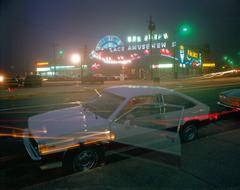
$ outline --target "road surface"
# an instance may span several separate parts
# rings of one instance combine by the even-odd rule
[[[81,173],[65,178],[61,181],[54,181],[35,188],[36,189],[47,188],[51,189],[56,188],[63,188],[67,187],[76,188],[80,185],[84,187],[90,186],[93,189],[99,189],[127,187],[147,189],[158,189],[158,187],[180,189],[194,189],[228,187],[240,187],[240,177],[238,177],[240,152],[238,146],[240,142],[238,139],[240,122],[238,113],[234,113],[225,115],[205,126],[199,131],[199,139],[193,142],[182,145],[182,164],[180,168],[171,167],[156,160],[148,159],[154,157],[154,155],[143,155],[143,157],[134,157],[123,155],[117,155],[108,159],[106,166],[97,168],[85,173]],[[185,80],[160,83],[154,83],[146,81],[123,81],[108,82],[103,85],[82,85],[77,82],[65,83],[46,83],[42,88],[20,89],[10,92],[1,92],[0,97],[0,116],[1,134],[10,134],[16,129],[22,129],[27,127],[27,120],[30,116],[47,111],[79,104],[95,93],[94,90],[96,88],[100,90],[108,86],[123,84],[128,84],[159,85],[171,88],[189,95],[210,106],[212,113],[220,113],[225,110],[217,105],[218,94],[222,91],[240,87],[240,80],[237,78],[228,78],[226,79],[218,79],[204,80],[194,79],[190,81]],[[22,143],[22,139],[18,139],[10,137],[1,137],[0,148],[1,146],[0,165],[1,169],[0,174],[0,188],[2,189],[23,187],[36,184],[58,178],[66,175],[58,169],[47,171],[39,171],[35,164],[27,155]],[[63,185],[67,180],[67,186]]]

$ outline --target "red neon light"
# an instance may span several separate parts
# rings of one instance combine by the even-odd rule
[[[90,70],[94,71],[95,70],[99,70],[101,67],[101,65],[97,63],[94,63],[90,68]]]
[[[184,117],[183,119],[185,122],[193,120],[208,120],[206,119],[212,120],[216,120],[220,117],[218,116],[221,116],[232,113],[237,112],[239,112],[240,110],[238,109],[232,109],[234,110],[224,111],[219,113],[215,113],[198,116],[190,117]]]
[[[170,50],[166,49],[160,49],[160,54],[168,56],[173,56],[173,54]]]

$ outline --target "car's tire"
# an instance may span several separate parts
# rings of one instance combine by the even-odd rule
[[[198,135],[198,129],[195,123],[188,123],[190,124],[185,124],[185,125],[181,127],[180,132],[180,137],[182,142],[190,142],[196,139]]]
[[[95,167],[100,163],[102,155],[102,151],[100,149],[94,148],[83,148],[76,151],[72,152],[68,155],[67,156],[63,163],[63,167],[68,171],[74,172],[78,172],[85,171],[91,169]]]

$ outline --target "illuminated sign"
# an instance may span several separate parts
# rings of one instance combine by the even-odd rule
[[[49,67],[39,67],[36,69],[38,73],[39,72],[43,72],[52,71],[56,68],[53,66]],[[62,70],[71,69],[75,68],[75,66],[56,66],[57,71],[58,70]]]
[[[169,64],[164,64],[152,65],[152,67],[153,69],[158,68],[158,69],[163,68],[173,68],[173,64],[171,63],[167,63]]]
[[[140,43],[144,41],[145,42],[149,42],[151,38],[151,36],[150,35],[146,35],[142,37],[143,36],[138,36],[132,35],[134,36],[128,36],[126,41],[128,42],[126,43]],[[164,34],[153,34],[152,37],[152,41],[168,40],[167,39],[169,38],[167,33],[162,33]]]
[[[173,52],[171,50],[167,49],[160,49],[160,54],[164,56],[172,57],[173,56]]]
[[[214,63],[205,63],[204,62],[203,67],[215,68],[216,66],[216,64]]]
[[[42,72],[51,71],[50,67],[45,67],[47,68],[37,68],[37,72]]]
[[[192,58],[198,59],[199,58],[199,54],[197,52],[190,50],[188,50],[187,53],[188,56]]]
[[[110,35],[108,36],[106,36],[100,40],[96,47],[96,51],[107,50],[110,48],[115,48],[119,46],[122,46],[123,44],[120,38],[116,36]]]
[[[93,63],[95,64],[91,65],[90,69],[91,71],[98,70],[102,67],[101,66],[99,63]]]
[[[184,63],[185,55],[184,47],[182,44],[180,47],[180,51],[179,49],[180,53],[179,51],[180,55],[180,60],[182,64]]]
[[[46,62],[37,62],[36,65],[36,66],[40,67],[38,66],[46,66],[50,63]]]
[[[162,56],[173,58],[173,54],[169,49],[176,47],[176,42],[172,42],[168,41],[169,37],[167,33],[162,33],[164,34],[153,34],[152,37],[152,43],[150,43],[150,35],[141,36],[135,35],[126,37],[126,44],[124,44],[122,40],[118,37],[113,35],[106,36],[101,39],[98,43],[95,49],[90,54],[90,58],[95,59],[96,59],[107,64],[126,64],[131,63],[135,60],[140,58],[145,55],[149,55],[151,49],[159,49]],[[130,53],[127,55],[124,53],[126,52]],[[136,55],[137,56],[134,55],[138,52],[141,52]],[[123,55],[118,55],[121,54]],[[122,56],[125,55],[124,57]]]

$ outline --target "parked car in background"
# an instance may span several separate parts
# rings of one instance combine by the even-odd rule
[[[24,133],[24,145],[31,158],[34,160],[48,161],[49,156],[60,159],[64,166],[75,171],[80,171],[89,169],[95,166],[104,158],[103,156],[109,144],[113,143],[136,147],[141,147],[153,150],[161,150],[168,154],[178,154],[182,151],[176,151],[176,148],[180,146],[180,139],[185,142],[194,140],[197,136],[198,125],[200,121],[207,118],[200,117],[209,113],[209,107],[202,103],[192,98],[169,89],[159,87],[139,86],[116,86],[104,89],[102,92],[97,92],[95,97],[86,103],[79,106],[52,111],[30,117],[28,121],[28,127]]]
[[[233,109],[239,109],[240,111],[240,89],[233,89],[231,90],[225,91],[220,93],[219,96],[219,100],[218,104],[224,107],[230,109],[228,108]]]
[[[37,75],[27,75],[24,80],[23,83],[24,83],[24,87],[38,87],[42,86],[42,80],[41,76]]]
[[[114,75],[114,79],[117,80],[127,80],[128,78],[129,77],[125,74],[122,74],[118,75]]]
[[[82,77],[82,83],[98,83],[103,84],[106,79],[106,77],[104,75],[100,74],[93,74],[91,73],[87,75]]]

